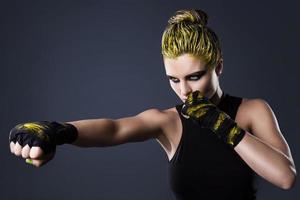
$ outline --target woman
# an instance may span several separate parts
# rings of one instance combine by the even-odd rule
[[[17,125],[10,131],[10,150],[17,156],[21,156],[29,163],[37,167],[42,166],[54,157],[56,146],[67,143],[83,147],[100,147],[116,145],[132,142],[144,141],[148,139],[156,139],[165,151],[167,155],[170,167],[170,182],[172,190],[178,199],[194,199],[198,198],[215,199],[255,199],[255,189],[253,185],[254,172],[271,183],[283,189],[290,189],[296,181],[296,171],[292,156],[288,145],[280,131],[276,117],[267,102],[261,99],[248,99],[230,95],[222,91],[218,81],[223,69],[223,62],[221,50],[218,38],[212,29],[207,26],[207,14],[200,10],[178,10],[169,20],[162,38],[162,52],[166,73],[170,80],[171,87],[184,103],[165,110],[149,109],[135,116],[117,119],[92,119],[68,122],[64,123],[43,121],[39,122],[31,122]]]

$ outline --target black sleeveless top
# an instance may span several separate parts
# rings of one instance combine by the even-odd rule
[[[183,128],[182,135],[177,149],[169,164],[168,176],[171,188],[177,200],[183,200],[209,199],[236,200],[252,200],[256,199],[256,189],[254,185],[254,172],[233,149],[224,143],[214,135],[207,129],[201,128],[195,124],[192,120],[184,118],[179,112],[183,104],[178,104],[176,108],[179,114]],[[229,115],[234,120],[237,110],[243,98],[229,95],[223,92],[221,99],[217,107]]]

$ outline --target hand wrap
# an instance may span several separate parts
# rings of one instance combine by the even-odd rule
[[[18,142],[21,146],[25,146],[27,143],[30,147],[34,146],[38,146],[42,148],[46,154],[55,151],[56,145],[60,145],[66,143],[71,143],[75,141],[78,135],[77,128],[71,124],[67,123],[61,123],[53,121],[52,122],[48,121],[41,121],[39,122],[30,122],[16,125],[10,132],[9,137],[9,142],[14,142],[14,143]]]
[[[197,122],[200,126],[204,128],[208,128],[227,144],[234,148],[242,139],[245,135],[245,131],[239,127],[235,121],[231,119],[229,115],[222,111],[199,91],[198,90],[189,94],[187,99],[182,108],[181,112],[186,118],[190,118]]]

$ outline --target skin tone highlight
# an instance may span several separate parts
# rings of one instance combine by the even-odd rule
[[[173,90],[183,102],[187,99],[188,94],[196,90],[201,91],[204,95],[210,99],[210,101],[217,105],[219,102],[223,92],[219,84],[219,77],[222,72],[223,66],[223,61],[222,58],[218,65],[212,68],[207,67],[205,62],[197,57],[190,54],[184,54],[176,58],[163,58],[166,74],[169,79],[170,85]]]

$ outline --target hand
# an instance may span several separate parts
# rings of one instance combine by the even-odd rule
[[[22,158],[26,159],[26,163],[30,164],[36,167],[40,167],[42,166],[52,159],[55,155],[55,151],[51,153],[45,154],[43,150],[40,147],[34,146],[30,148],[28,144],[26,144],[23,148],[17,141],[16,143],[12,142],[10,142],[10,151],[17,156],[21,156]]]
[[[31,161],[27,158],[33,158],[33,165],[40,166],[47,162],[55,156],[56,145],[60,145],[66,143],[71,143],[76,140],[78,132],[75,126],[71,124],[54,122],[44,121],[38,122],[32,122],[20,124],[17,125],[10,131],[9,138],[11,152],[18,156],[22,155],[22,157],[28,159],[25,161]]]
[[[198,123],[202,128],[208,128],[226,143],[233,147],[234,147],[238,144],[245,134],[245,131],[239,127],[235,121],[231,119],[229,115],[222,111],[199,91],[197,90],[188,95],[188,97],[182,108],[181,112],[185,117],[190,118]]]

